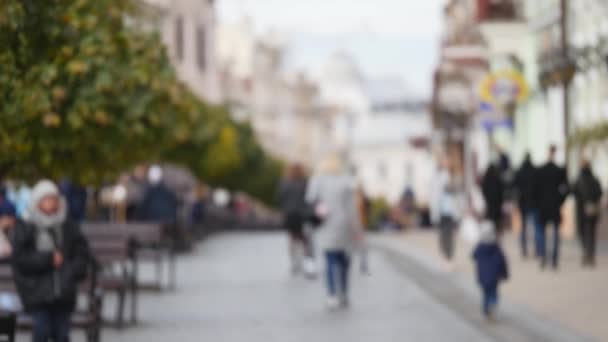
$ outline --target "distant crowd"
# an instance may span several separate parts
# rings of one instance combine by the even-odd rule
[[[500,242],[505,230],[510,226],[512,211],[508,210],[508,202],[517,203],[522,221],[522,225],[519,238],[522,258],[527,258],[532,254],[543,270],[549,266],[555,270],[559,270],[561,240],[562,208],[568,196],[573,195],[576,201],[576,217],[577,235],[581,248],[581,266],[593,268],[596,264],[596,252],[598,224],[601,213],[602,188],[587,159],[582,161],[577,178],[573,183],[569,183],[566,168],[557,164],[556,159],[557,148],[552,146],[549,151],[547,161],[540,167],[533,166],[529,153],[518,170],[513,170],[508,157],[497,149],[490,164],[475,186],[466,189],[463,177],[459,175],[456,167],[446,158],[442,163],[433,191],[432,220],[439,229],[440,247],[449,269],[454,253],[454,237],[459,227],[464,234],[470,231],[478,243],[473,255],[478,271],[478,281],[483,291],[483,310],[487,317],[492,318],[498,299],[498,284],[508,278],[508,266]],[[553,239],[548,247],[549,237]],[[531,236],[533,243],[529,243]]]

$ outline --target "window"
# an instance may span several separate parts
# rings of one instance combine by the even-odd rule
[[[175,51],[177,59],[181,61],[184,57],[184,26],[183,19],[180,15],[176,18],[175,25]]]
[[[206,67],[206,31],[203,25],[197,27],[196,34],[196,56],[197,64],[200,70],[204,71]]]

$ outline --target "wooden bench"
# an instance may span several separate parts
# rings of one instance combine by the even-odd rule
[[[81,230],[88,240],[92,253],[100,267],[98,278],[99,287],[105,292],[111,292],[116,294],[117,300],[117,307],[116,316],[113,321],[116,327],[123,328],[125,324],[125,313],[127,292],[131,294],[131,300],[137,296],[137,292],[133,270],[136,263],[131,254],[130,240],[121,229],[109,226],[83,225]],[[136,320],[136,307],[134,304],[131,309],[131,320],[134,324]]]
[[[101,319],[102,299],[102,293],[97,285],[97,273],[98,269],[96,264],[93,260],[89,265],[89,269],[87,278],[79,287],[79,297],[85,299],[85,305],[77,308],[71,318],[73,327],[84,330],[87,342],[99,342],[101,335],[102,317]],[[11,313],[15,314],[17,328],[25,330],[31,330],[32,326],[31,318],[24,312],[19,301],[11,266],[9,260],[3,260],[0,264],[0,292],[11,295],[18,302]]]
[[[155,282],[151,284],[147,284],[143,282],[138,278],[138,286],[145,288],[150,288],[158,290],[163,290],[165,281],[163,275],[163,260],[165,260],[167,265],[168,270],[166,282],[167,287],[171,289],[175,289],[177,280],[177,273],[176,264],[174,227],[159,224],[147,223],[129,223],[121,225],[131,239],[134,255],[138,261],[150,261],[154,263],[155,267]]]
[[[118,327],[124,326],[125,298],[128,293],[131,306],[130,311],[130,320],[133,324],[137,322],[138,304],[138,290],[142,288],[151,288],[159,290],[163,288],[162,270],[163,259],[167,259],[169,266],[169,278],[168,282],[170,287],[175,287],[176,272],[174,252],[171,243],[171,239],[167,239],[163,226],[158,224],[142,223],[85,223],[81,226],[83,232],[90,242],[94,254],[106,271],[101,273],[100,285],[107,291],[116,292],[118,298],[117,315],[115,321]],[[140,277],[140,263],[151,260],[156,266],[156,281],[151,284],[144,283]],[[117,267],[121,270],[120,274],[109,273]]]

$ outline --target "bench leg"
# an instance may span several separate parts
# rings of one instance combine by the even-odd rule
[[[169,285],[171,290],[176,290],[177,271],[176,266],[176,256],[175,252],[171,249],[169,251],[169,281]]]
[[[117,293],[117,299],[118,301],[116,317],[116,324],[119,329],[121,329],[124,327],[124,323],[125,303],[126,297],[127,287],[120,289]]]
[[[131,323],[136,325],[137,321],[138,296],[138,285],[139,287],[138,278],[138,263],[135,259],[133,263],[133,268],[129,285],[129,289],[131,293]]]
[[[159,251],[155,253],[155,266],[156,280],[156,284],[159,290],[163,290],[163,272],[162,257],[160,249]]]

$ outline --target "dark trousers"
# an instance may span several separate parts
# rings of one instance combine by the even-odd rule
[[[492,311],[498,304],[498,285],[483,285],[482,288],[482,297],[483,295],[482,304],[482,311],[485,316],[489,315]]]
[[[51,341],[56,342],[69,342],[70,338],[71,320],[70,322],[71,310],[65,308],[60,306],[49,306],[49,307],[31,312],[31,315],[33,323],[32,340],[34,342],[47,342]]]
[[[547,234],[547,227],[550,223],[550,226],[553,231],[553,247],[551,259],[553,268],[557,268],[559,263],[559,256],[561,240],[560,231],[560,223],[561,223],[559,219],[550,219],[542,218],[540,223],[541,227],[540,231],[539,244],[541,248],[540,252],[541,256],[541,267],[545,267],[548,261],[547,240],[546,236]]]
[[[326,271],[326,275],[328,294],[331,296],[342,296],[346,297],[348,293],[348,278],[350,263],[350,257],[344,250],[326,251],[326,260],[327,266]]]
[[[534,250],[537,257],[541,257],[541,237],[542,233],[541,230],[543,229],[539,220],[538,212],[535,210],[521,210],[522,218],[522,229],[520,237],[521,250],[523,256],[528,256],[528,240],[530,229],[534,230],[533,231],[534,239]]]
[[[582,220],[581,238],[583,247],[583,253],[585,262],[593,263],[595,258],[596,249],[597,231],[597,224],[598,218],[586,216]]]
[[[451,260],[454,254],[454,235],[456,228],[456,221],[451,217],[446,216],[442,216],[440,221],[439,228],[439,238],[440,248],[443,254],[446,259]]]

